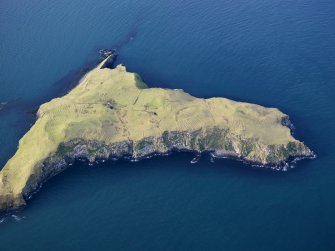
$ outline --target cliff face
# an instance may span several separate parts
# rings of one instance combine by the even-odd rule
[[[137,74],[127,72],[123,66],[119,66],[112,70],[103,67],[107,59],[85,76],[76,88],[64,97],[54,99],[40,107],[37,121],[27,134],[20,140],[17,152],[7,163],[0,173],[0,211],[8,210],[22,206],[31,195],[45,181],[63,170],[76,159],[86,159],[92,162],[101,159],[128,157],[138,159],[154,154],[165,153],[175,150],[200,152],[209,151],[216,157],[235,157],[258,165],[283,166],[290,158],[313,156],[312,151],[301,142],[292,137],[288,116],[274,108],[267,108],[252,104],[237,102],[222,98],[201,99],[193,97],[181,90],[172,90],[157,88],[148,88]]]

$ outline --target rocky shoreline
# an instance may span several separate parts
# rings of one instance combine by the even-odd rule
[[[128,149],[119,153],[115,152],[108,155],[98,155],[93,158],[88,154],[87,149],[88,149],[86,144],[78,145],[73,148],[74,152],[68,152],[64,157],[62,154],[58,153],[45,161],[42,165],[42,173],[37,176],[31,176],[23,193],[23,198],[25,202],[31,199],[42,187],[48,180],[72,166],[75,161],[79,161],[86,162],[90,164],[95,164],[102,163],[106,161],[116,161],[120,159],[124,159],[136,162],[156,156],[167,156],[173,153],[184,152],[194,153],[197,159],[208,152],[214,159],[230,159],[242,162],[244,164],[259,168],[265,168],[277,171],[286,171],[294,165],[298,160],[307,159],[313,159],[317,156],[313,153],[308,156],[297,156],[291,157],[286,160],[279,163],[274,163],[266,164],[259,162],[245,159],[232,152],[227,152],[218,154],[213,151],[207,151],[200,152],[193,150],[173,148],[168,150],[165,152],[157,152],[157,151],[148,153],[137,158],[134,158],[132,151],[127,151],[132,149],[130,142],[124,142],[119,145],[126,145]],[[18,206],[10,205],[7,208],[0,210],[0,215],[10,213],[10,212],[24,208],[27,204],[23,204]]]
[[[201,152],[195,150],[172,148],[164,152],[155,151],[144,154],[140,157],[134,158],[133,155],[132,146],[133,142],[122,142],[118,145],[123,149],[119,153],[114,151],[109,153],[105,152],[105,155],[99,155],[93,156],[88,154],[88,148],[84,141],[82,144],[78,144],[73,148],[73,152],[69,151],[66,155],[62,155],[62,150],[58,151],[55,155],[47,159],[42,165],[42,174],[36,177],[31,176],[23,193],[23,197],[25,202],[29,200],[42,188],[43,184],[53,177],[72,166],[75,161],[79,161],[86,162],[90,164],[96,164],[107,161],[116,161],[120,159],[124,159],[136,162],[156,156],[167,156],[173,153],[186,152],[194,153],[197,159],[208,152],[213,158],[219,159],[226,158],[242,162],[244,164],[259,168],[265,168],[280,171],[286,171],[289,167],[293,168],[293,166],[298,160],[307,159],[313,159],[317,156],[313,152],[308,156],[303,155],[299,156],[289,157],[287,160],[276,163],[265,164],[260,162],[245,159],[234,152],[227,152],[218,154],[213,151],[206,150]],[[23,204],[18,206],[10,205],[8,207],[0,209],[0,215],[24,208],[27,204]]]
[[[115,161],[122,158],[137,162],[155,156],[166,156],[176,152],[188,152],[193,153],[199,157],[206,153],[210,153],[211,156],[218,159],[225,158],[236,160],[255,167],[272,169],[278,171],[286,171],[294,163],[298,160],[309,158],[310,159],[317,157],[312,151],[309,155],[302,155],[290,156],[286,159],[279,162],[267,163],[266,164],[255,160],[247,159],[233,151],[223,151],[207,150],[201,151],[189,148],[181,142],[170,142],[173,144],[170,148],[166,148],[162,151],[150,147],[154,144],[148,143],[149,147],[146,149],[142,152],[136,152],[135,150],[138,145],[143,144],[140,142],[135,143],[132,141],[119,142],[110,146],[102,145],[97,142],[89,142],[79,139],[61,145],[58,151],[42,163],[42,173],[37,176],[38,177],[31,176],[24,191],[23,196],[25,201],[29,200],[42,186],[46,181],[68,168],[77,160],[94,164],[110,160]],[[143,142],[150,142],[150,139],[144,139]],[[99,151],[95,150],[99,147]],[[93,155],[92,151],[96,151]]]

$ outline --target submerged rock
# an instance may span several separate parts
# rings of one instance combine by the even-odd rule
[[[181,90],[173,90],[158,88],[148,88],[137,74],[128,72],[122,64],[113,69],[103,68],[113,55],[113,51],[104,50],[100,52],[105,58],[97,67],[87,74],[73,90],[63,97],[54,99],[40,106],[37,121],[20,141],[17,152],[7,163],[0,173],[0,211],[10,210],[25,205],[27,199],[49,178],[64,170],[76,159],[86,159],[92,164],[101,160],[125,157],[136,160],[157,154],[166,154],[174,150],[195,152],[198,156],[204,152],[211,152],[212,156],[237,158],[262,166],[285,167],[287,162],[292,158],[313,156],[313,151],[292,136],[290,128],[292,128],[287,115],[274,108],[267,108],[253,104],[238,102],[223,98],[202,99],[194,97]]]
[[[7,102],[0,102],[0,110],[2,110],[7,104]]]

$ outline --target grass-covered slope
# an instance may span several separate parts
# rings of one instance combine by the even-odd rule
[[[64,169],[67,163],[77,158],[86,158],[92,161],[98,158],[120,157],[126,155],[138,158],[155,153],[164,153],[175,149],[202,152],[211,150],[215,156],[232,156],[263,165],[280,165],[292,157],[313,155],[311,151],[302,143],[293,138],[287,125],[288,117],[277,109],[247,103],[237,102],[223,98],[202,99],[193,97],[181,90],[173,90],[157,88],[148,88],[138,75],[126,71],[125,67],[120,65],[113,70],[103,67],[107,59],[81,79],[78,86],[65,96],[53,99],[39,108],[37,121],[20,141],[17,152],[7,163],[0,173],[0,211],[14,208],[25,204],[25,200],[43,181]]]

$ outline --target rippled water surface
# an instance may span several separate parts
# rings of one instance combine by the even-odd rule
[[[190,164],[191,154],[180,153],[165,157],[157,157],[137,163],[123,161],[109,162],[93,167],[79,163],[48,182],[39,193],[34,196],[25,210],[0,219],[0,250],[91,250],[95,249],[124,250],[335,250],[335,168],[335,116],[335,2],[331,0],[306,1],[270,0],[225,0],[187,1],[168,0],[117,1],[97,0],[93,1],[65,0],[0,0],[0,166],[4,165],[16,150],[18,141],[34,121],[34,112],[41,103],[66,93],[87,69],[99,60],[97,51],[103,47],[118,48],[120,55],[117,62],[126,65],[128,70],[138,72],[150,86],[182,89],[198,97],[221,96],[278,108],[290,115],[296,127],[296,136],[318,153],[318,159],[300,161],[294,169],[284,173],[256,169],[232,160],[216,160],[213,164],[206,155],[197,164]]]

